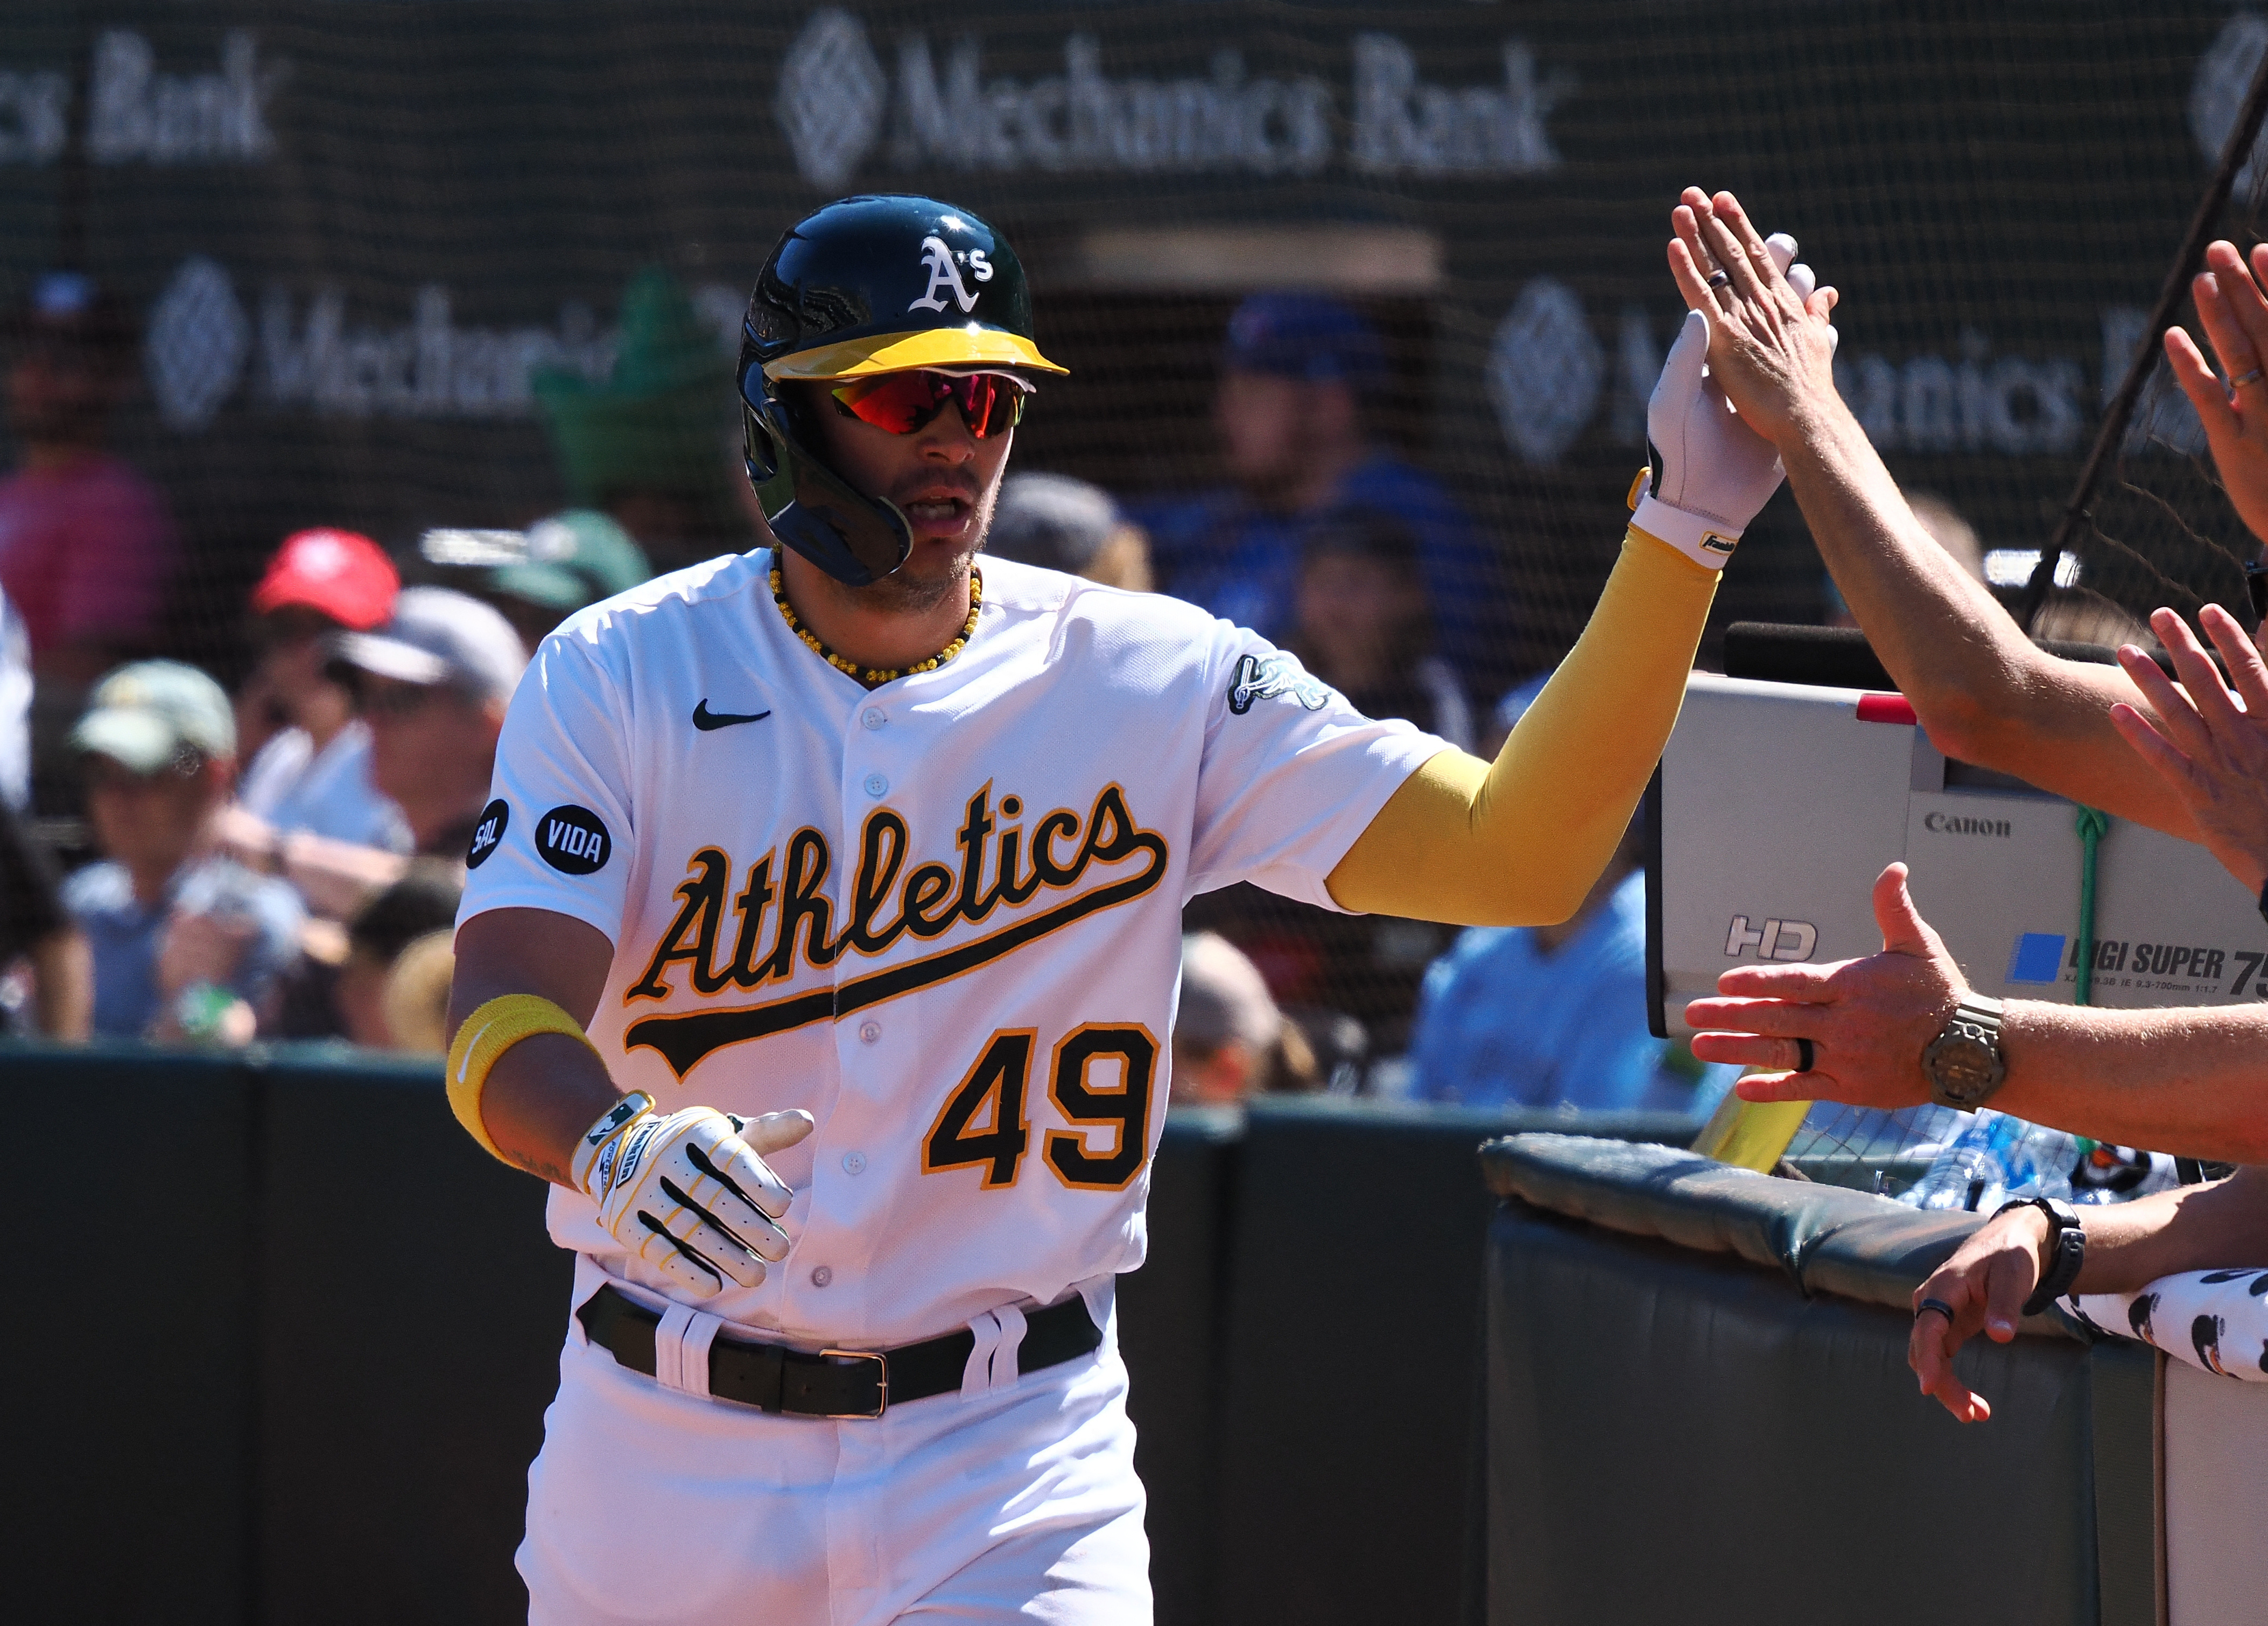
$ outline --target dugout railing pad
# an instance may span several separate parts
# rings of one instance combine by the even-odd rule
[[[1498,1198],[1484,1257],[1484,1615],[1491,1626],[1549,1622],[1858,1626],[2019,1620],[2084,1626],[2149,1626],[2160,1616],[2154,1356],[2131,1343],[2091,1341],[2058,1315],[2029,1318],[2009,1345],[1972,1342],[1956,1368],[1995,1408],[1990,1423],[1963,1427],[1918,1391],[1905,1361],[1911,1291],[1982,1221],[1971,1214],[1919,1213],[1872,1195],[1736,1171],[1670,1148],[1532,1133],[1492,1143],[1482,1153],[1488,1186]]]

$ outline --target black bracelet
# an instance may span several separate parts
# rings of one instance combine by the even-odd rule
[[[2087,1235],[2076,1210],[2069,1204],[2043,1196],[2011,1199],[1994,1212],[1994,1218],[2021,1206],[2038,1206],[2048,1217],[2051,1227],[2048,1266],[2034,1291],[2021,1307],[2022,1315],[2039,1315],[2073,1286],[2083,1266]]]
[[[2058,1230],[2055,1240],[2054,1263],[2021,1309],[2026,1315],[2040,1314],[2071,1290],[2083,1268],[2087,1236],[2081,1225],[2074,1223]]]

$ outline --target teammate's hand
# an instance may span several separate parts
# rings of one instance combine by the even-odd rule
[[[586,1137],[573,1173],[578,1183],[598,1203],[600,1222],[623,1247],[689,1291],[705,1298],[721,1291],[725,1278],[747,1288],[764,1280],[765,1262],[785,1257],[791,1240],[775,1221],[786,1212],[792,1194],[762,1160],[762,1155],[792,1146],[811,1133],[815,1122],[806,1112],[787,1110],[747,1121],[703,1106],[660,1115],[645,1098],[635,1095],[601,1118]]]
[[[2227,384],[2211,370],[2192,338],[2180,327],[2168,328],[2162,342],[2173,375],[2198,413],[2226,491],[2253,534],[2268,540],[2268,298],[2262,291],[2268,279],[2268,244],[2255,245],[2248,260],[2228,240],[2211,243],[2205,253],[2206,269],[2193,279],[2192,292],[2202,325],[2227,379],[2242,385]]]
[[[2173,659],[2183,687],[2177,688],[2142,650],[2130,644],[2119,649],[2119,662],[2157,713],[2157,722],[2123,702],[2111,707],[2111,722],[2140,755],[2166,780],[2194,818],[2205,845],[2248,890],[2258,894],[2268,879],[2268,663],[2233,616],[2216,604],[2206,604],[2198,616],[2235,683],[2233,694],[2178,614],[2165,607],[2154,612],[2151,625]]]
[[[1688,1023],[1699,1030],[1690,1046],[1697,1060],[1783,1070],[1744,1078],[1734,1087],[1742,1099],[1753,1101],[1822,1099],[1861,1106],[1894,1108],[1921,1104],[1930,1099],[1920,1056],[1949,1019],[1966,991],[1959,969],[1937,933],[1918,914],[1906,888],[1906,865],[1894,863],[1877,879],[1872,900],[1886,946],[1880,954],[1835,963],[1743,966],[1720,975],[1718,997],[1693,1001],[1685,1008]],[[1800,1038],[1812,1041],[1812,1069],[1799,1073]]]
[[[1952,1360],[1961,1346],[1981,1330],[1996,1342],[2006,1343],[2015,1337],[2021,1309],[2040,1280],[2049,1224],[2037,1205],[2027,1205],[1997,1217],[1972,1234],[1913,1294],[1916,1317],[1910,1333],[1909,1362],[1923,1394],[1934,1395],[1956,1419],[1964,1423],[1984,1421],[1992,1416],[1989,1402],[1965,1387],[1952,1369]],[[1951,1309],[1951,1317],[1934,1308],[1923,1312],[1923,1301],[1932,1299]]]
[[[1837,401],[1831,364],[1838,338],[1830,319],[1840,295],[1831,287],[1817,287],[1808,268],[1791,266],[1793,245],[1789,239],[1785,257],[1759,236],[1730,192],[1710,195],[1689,187],[1673,214],[1675,237],[1667,248],[1670,268],[1690,309],[1709,322],[1708,355],[1712,376],[1754,430],[1777,444],[1797,433],[1797,421],[1810,404]],[[1725,278],[1712,287],[1710,280],[1721,269]]]

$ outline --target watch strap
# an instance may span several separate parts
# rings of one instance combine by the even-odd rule
[[[1965,994],[1957,1005],[1953,1020],[1962,1019],[1989,1026],[1994,1036],[1995,1048],[2004,1016],[2006,1002],[1972,992]]]
[[[1995,1218],[2018,1207],[2036,1206],[2048,1215],[2051,1229],[2045,1271],[2021,1309],[2023,1315],[2039,1315],[2071,1290],[2083,1267],[2087,1233],[2075,1209],[2060,1200],[2043,1196],[2014,1198],[1996,1210]]]

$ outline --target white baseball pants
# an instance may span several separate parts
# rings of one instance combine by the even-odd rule
[[[879,1626],[887,1622],[1044,1622],[1055,1626],[1146,1626],[1152,1618],[1143,1490],[1133,1468],[1134,1431],[1125,1411],[1126,1374],[1115,1343],[1054,1368],[891,1408],[881,1419],[838,1421],[777,1415],[678,1390],[620,1366],[571,1320],[557,1396],[547,1413],[545,1445],[531,1468],[527,1531],[516,1561],[531,1593],[531,1626]]]

